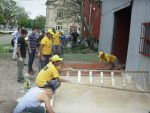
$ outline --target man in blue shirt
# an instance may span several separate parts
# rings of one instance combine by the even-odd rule
[[[28,45],[29,55],[28,68],[28,73],[32,75],[34,75],[35,71],[33,69],[33,67],[32,67],[36,52],[37,44],[36,39],[37,41],[37,34],[36,36],[37,29],[36,28],[32,28],[32,32],[29,37],[28,40]]]

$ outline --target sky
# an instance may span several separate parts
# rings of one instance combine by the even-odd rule
[[[14,0],[17,2],[18,6],[25,8],[25,9],[28,13],[30,18],[33,19],[37,16],[41,15],[45,16],[46,14],[46,5],[45,4],[46,0]]]

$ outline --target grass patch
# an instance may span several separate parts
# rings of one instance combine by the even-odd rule
[[[11,48],[12,48],[10,44],[0,44],[0,58],[8,58],[10,55],[10,51],[9,53],[10,49]]]
[[[98,62],[98,59],[97,54],[93,53],[95,54],[83,54],[79,53],[81,54],[77,53],[79,54],[65,54],[62,56],[65,62],[66,61],[83,61],[88,63],[89,62]]]

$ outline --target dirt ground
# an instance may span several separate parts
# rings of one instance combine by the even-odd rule
[[[9,59],[0,59],[0,65],[1,63],[0,72],[0,113],[11,113],[16,103],[16,99],[22,95],[23,95],[23,91],[22,93],[23,88],[23,84],[17,83],[17,73],[16,75],[17,70],[16,65],[16,61],[13,61]]]
[[[24,95],[27,90],[24,90],[23,83],[18,83],[17,80],[17,61],[15,61],[11,60],[11,57],[7,57],[9,58],[1,59],[0,60],[0,65],[1,63],[0,72],[0,113],[12,113],[13,110],[16,104],[16,100],[22,96],[23,95]],[[31,86],[34,86],[34,81],[37,74],[37,73],[34,75],[32,75],[30,76]],[[36,64],[36,59],[33,67],[38,73],[38,70]],[[25,66],[24,65],[24,69],[23,73],[27,73],[27,68],[29,67]],[[27,60],[26,58],[26,62],[27,64]]]
[[[13,110],[16,104],[16,99],[20,97],[24,94],[23,84],[17,82],[17,61],[15,61],[11,60],[11,52],[8,58],[0,58],[0,66],[1,64],[0,69],[0,113],[12,113]],[[11,36],[9,35],[0,35],[0,44],[10,44],[11,38]],[[27,65],[24,70],[24,72],[27,72]]]

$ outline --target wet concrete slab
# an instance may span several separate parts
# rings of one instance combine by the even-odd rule
[[[139,93],[135,92],[123,91],[111,89],[104,88],[91,86],[87,86],[78,84],[73,84],[63,83],[56,93],[54,101],[54,106],[53,106],[56,113],[148,113],[149,110],[150,112],[150,95],[148,94]]]

